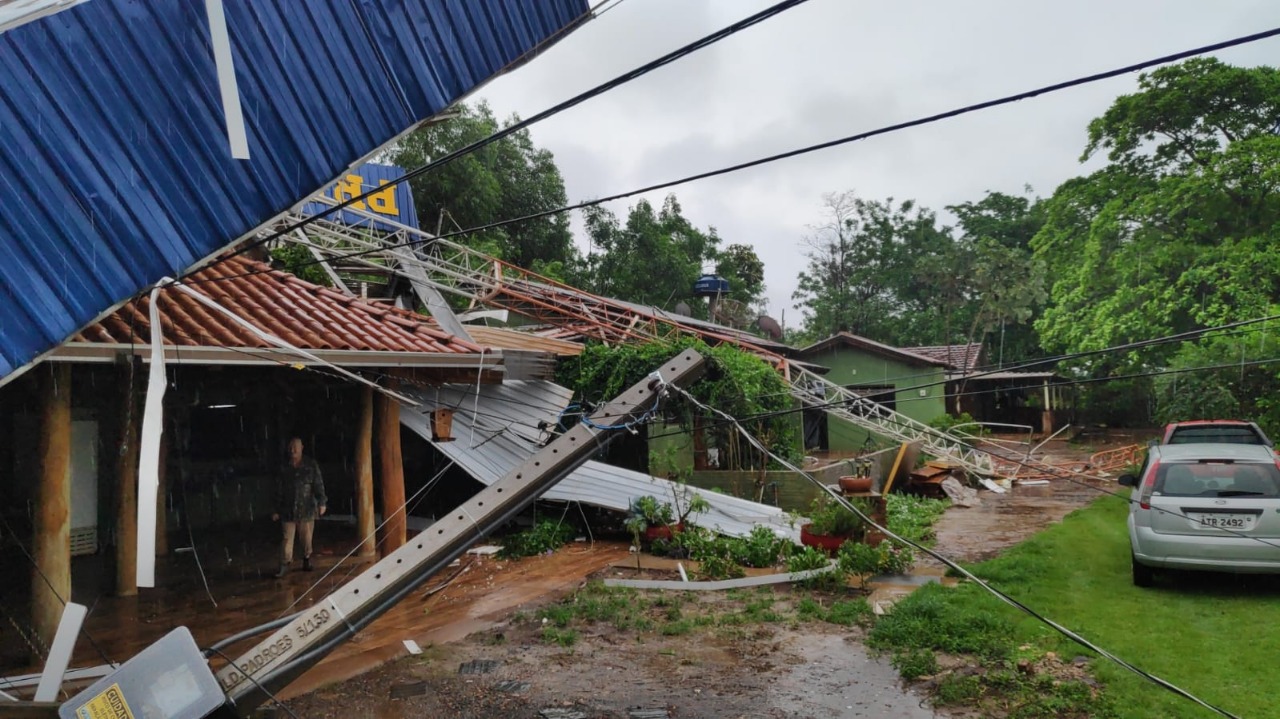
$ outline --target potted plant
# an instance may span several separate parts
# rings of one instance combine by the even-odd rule
[[[801,526],[800,536],[802,545],[818,547],[830,553],[836,552],[843,543],[852,539],[860,539],[865,530],[863,519],[827,495],[822,495],[812,502],[807,523]]]
[[[651,495],[642,496],[633,502],[633,516],[644,521],[643,538],[649,542],[659,539],[670,539],[685,529],[687,523],[692,523],[691,517],[704,513],[710,509],[710,505],[699,493],[693,493],[687,502],[681,503],[681,492],[677,489],[673,489],[673,502],[660,502]]]

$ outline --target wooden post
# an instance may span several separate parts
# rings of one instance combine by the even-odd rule
[[[400,436],[399,405],[395,400],[381,394],[377,398],[378,440],[380,467],[381,506],[383,519],[382,529],[379,538],[379,547],[384,557],[407,542],[407,520],[404,508],[406,494],[405,489]]]
[[[161,436],[159,446],[159,461],[157,467],[157,478],[155,556],[167,556],[169,550],[168,546],[167,521],[167,465],[170,433],[166,431]]]
[[[65,602],[70,600],[71,585],[70,518],[71,486],[71,378],[70,365],[65,363],[49,363],[48,370],[41,376],[41,422],[38,448],[41,466],[37,495],[33,542],[35,565],[32,578],[32,608],[33,624],[39,643],[47,649],[56,634]]]
[[[357,434],[355,455],[356,465],[356,501],[357,535],[361,543],[358,554],[363,557],[375,556],[377,552],[376,539],[374,535],[375,523],[373,480],[372,447],[374,405],[372,387],[365,386],[362,390],[360,415],[357,425]]]
[[[1050,436],[1054,431],[1053,404],[1051,400],[1051,392],[1048,379],[1045,379],[1043,389],[1043,396],[1044,408],[1042,412],[1042,431],[1046,436]]]
[[[140,418],[136,392],[131,379],[127,374],[130,368],[125,366],[126,376],[120,378],[122,387],[119,421],[119,441],[116,454],[116,592],[118,596],[133,596],[137,594],[137,545],[138,497],[137,476],[139,457],[138,447]]]

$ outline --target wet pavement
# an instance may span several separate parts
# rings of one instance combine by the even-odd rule
[[[843,636],[834,635],[810,638],[802,651],[806,662],[794,666],[777,676],[767,693],[770,709],[781,712],[769,716],[804,717],[815,719],[856,719],[876,717],[887,719],[930,719],[939,715],[926,705],[925,697],[909,689],[902,689],[898,674],[886,657],[873,657],[860,642]]]

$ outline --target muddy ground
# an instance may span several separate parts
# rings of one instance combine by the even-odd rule
[[[755,623],[676,636],[615,630],[610,624],[594,625],[569,648],[544,642],[537,619],[518,619],[454,643],[431,647],[421,656],[405,659],[348,682],[320,690],[288,704],[301,717],[375,717],[382,719],[417,717],[583,717],[717,717],[881,717],[905,719],[936,717],[921,695],[900,687],[896,671],[883,659],[870,655],[861,642],[861,631],[829,624]],[[700,601],[734,605],[735,600],[716,594]]]
[[[403,658],[364,675],[290,700],[288,705],[301,717],[339,717],[346,719],[420,717],[637,717],[773,718],[864,717],[906,718],[956,716],[932,710],[923,694],[903,685],[887,659],[863,647],[861,629],[821,623],[748,623],[731,632],[709,630],[678,636],[619,632],[608,625],[595,625],[568,648],[545,642],[535,615],[536,608],[561,598],[550,594],[492,621],[490,626],[457,641],[428,646],[422,655]],[[1056,480],[1047,486],[1017,488],[1004,496],[983,490],[979,507],[949,509],[937,526],[937,550],[968,563],[988,559],[1099,496],[1096,488]],[[1056,462],[1081,460],[1104,445],[1074,449],[1058,442],[1045,459]],[[699,601],[741,602],[717,593]],[[936,571],[927,558],[918,564],[926,574]],[[622,570],[608,569],[596,576],[622,575]]]

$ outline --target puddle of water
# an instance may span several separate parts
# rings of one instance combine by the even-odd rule
[[[858,643],[846,641],[841,635],[806,638],[803,650],[804,662],[793,666],[777,676],[768,691],[770,707],[783,712],[786,717],[808,717],[814,719],[853,719],[874,717],[888,719],[934,719],[939,716],[923,704],[925,697],[910,690],[903,690],[896,671],[886,658],[873,657]]]

